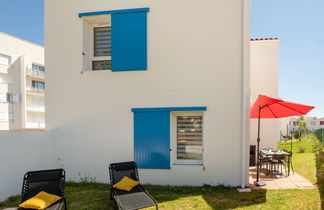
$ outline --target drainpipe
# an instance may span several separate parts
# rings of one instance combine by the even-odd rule
[[[242,120],[242,151],[241,172],[241,188],[243,189],[248,186],[249,172],[249,167],[248,165],[249,161],[248,156],[249,158],[249,151],[250,129],[250,0],[243,0],[243,18],[242,16],[243,23],[242,32],[243,36],[242,43],[243,43],[242,48],[243,53],[242,60],[242,107],[243,111]]]

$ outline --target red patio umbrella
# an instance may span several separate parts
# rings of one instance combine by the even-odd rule
[[[260,162],[259,157],[260,129],[260,118],[281,118],[293,116],[298,116],[307,114],[308,112],[314,108],[314,106],[310,106],[286,101],[280,99],[272,98],[269,97],[264,95],[259,95],[258,99],[255,102],[251,109],[250,119],[251,118],[258,118],[258,126],[257,149],[257,176],[256,185],[263,186],[266,184],[263,182],[259,182],[259,168]]]

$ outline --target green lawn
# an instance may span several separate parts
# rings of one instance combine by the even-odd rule
[[[295,171],[299,174],[303,176],[310,181],[315,184],[317,183],[316,172],[316,168],[315,153],[295,153],[297,154],[293,154],[293,160],[292,158],[293,163],[293,167]]]
[[[299,141],[293,141],[293,166],[295,171],[310,181],[318,186],[322,203],[322,209],[324,209],[324,151],[319,152],[315,153],[313,151],[313,146],[317,140],[315,136],[309,135],[309,138]],[[290,142],[283,142],[278,144],[278,148],[285,149],[290,151]],[[302,145],[305,149],[305,153],[300,153],[299,148]]]
[[[310,181],[315,184],[317,183],[316,168],[316,156],[314,152],[313,151],[313,146],[316,142],[317,140],[315,136],[309,135],[308,138],[300,140],[294,140],[293,143],[293,160],[292,158],[293,166],[294,170],[298,173],[306,178]],[[291,142],[282,142],[278,144],[278,148],[285,149],[285,150],[290,151],[291,146]],[[299,148],[301,146],[305,148],[305,149],[304,153],[300,153]]]
[[[313,153],[313,150],[314,140],[317,140],[313,138],[307,138],[309,139],[297,140],[293,140],[293,153],[300,153],[300,147],[304,147],[305,149],[304,153]],[[291,151],[291,142],[282,142],[278,144],[278,148],[288,150],[286,151]]]
[[[200,187],[179,187],[157,186],[147,186],[148,191],[159,201],[159,209],[175,209],[179,210],[192,209],[315,209],[320,209],[321,204],[318,189],[306,190],[255,190],[250,193],[238,193],[235,189],[222,187],[212,187],[208,186]],[[113,209],[113,202],[108,199],[108,185],[104,184],[84,184],[68,183],[66,189],[68,208],[73,210],[78,209],[96,210]],[[0,204],[0,209],[4,207],[12,207],[17,206],[20,198],[16,196],[4,203]]]

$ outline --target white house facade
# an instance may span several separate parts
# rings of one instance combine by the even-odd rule
[[[255,102],[259,95],[266,95],[274,98],[278,98],[279,78],[279,54],[280,40],[276,38],[263,38],[259,39],[251,39],[250,60],[250,77],[251,99],[251,104]],[[260,133],[261,135],[260,148],[268,147],[273,148],[277,148],[277,144],[280,139],[280,119],[261,119]],[[257,138],[257,119],[251,119],[251,136],[250,141],[251,149],[254,149],[256,144]]]
[[[45,122],[44,95],[45,87],[44,47],[38,45],[18,38],[5,33],[0,32],[0,130],[18,130],[27,128],[45,128]]]
[[[247,185],[248,145],[248,111],[249,107],[248,92],[248,23],[244,23],[248,5],[244,1],[208,0],[203,3],[193,0],[165,1],[131,0],[96,0],[92,1],[80,0],[70,1],[57,0],[45,2],[45,36],[47,77],[46,120],[47,130],[56,130],[57,157],[65,168],[69,178],[78,179],[80,174],[95,177],[97,181],[104,182],[108,181],[107,168],[109,163],[135,160],[140,168],[140,175],[143,183],[178,185],[226,184],[234,186]]]

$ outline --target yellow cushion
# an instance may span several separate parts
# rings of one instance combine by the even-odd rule
[[[20,207],[34,209],[44,209],[51,205],[62,198],[62,197],[44,192],[45,191],[42,191],[35,196],[25,201],[18,206]]]
[[[133,189],[133,188],[139,184],[140,183],[131,179],[126,176],[124,176],[121,181],[120,181],[114,185],[113,186],[114,188],[122,190],[129,191]]]

